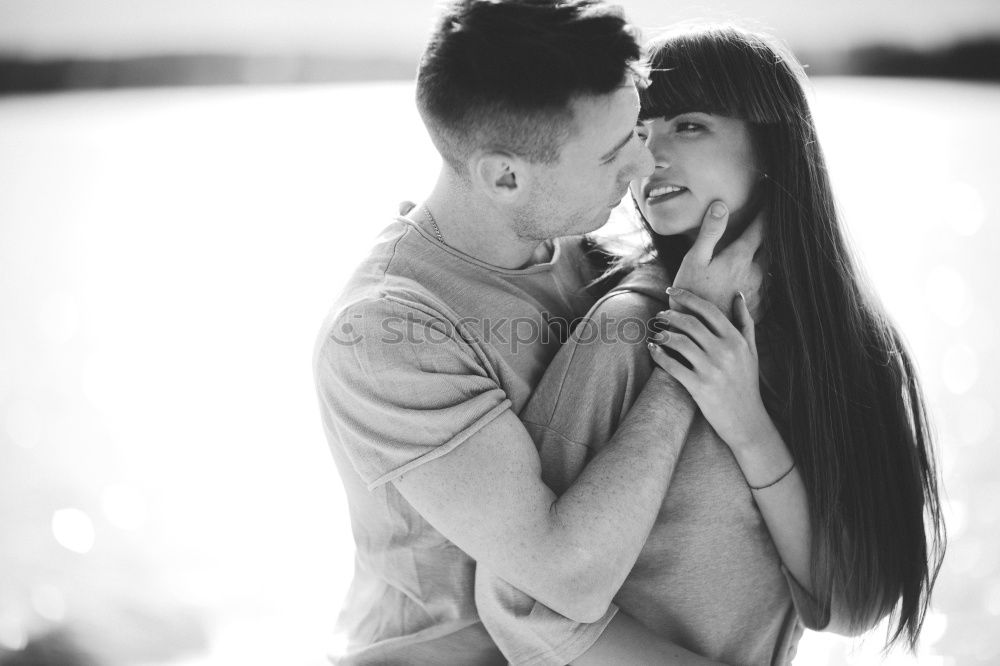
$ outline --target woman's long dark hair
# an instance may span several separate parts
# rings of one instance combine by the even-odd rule
[[[875,297],[868,292],[840,228],[824,160],[804,90],[805,72],[789,51],[769,37],[730,26],[688,27],[659,37],[650,46],[651,85],[642,91],[642,118],[671,117],[690,110],[747,120],[764,176],[763,208],[767,214],[762,251],[769,272],[764,285],[765,325],[782,337],[777,394],[765,395],[765,401],[793,455],[808,492],[813,532],[813,563],[812,588],[827,602],[832,589],[858,628],[893,613],[887,647],[904,638],[914,650],[947,541],[939,501],[933,448],[922,394],[910,353]],[[681,237],[659,237],[646,225],[651,238],[649,250],[674,273],[689,244]]]

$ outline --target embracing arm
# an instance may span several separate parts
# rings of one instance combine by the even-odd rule
[[[655,519],[694,412],[693,403],[681,387],[664,372],[656,370],[612,438],[560,498],[541,482],[540,464],[535,445],[516,416],[509,409],[449,453],[421,465],[393,481],[403,496],[442,534],[497,575],[569,618],[589,623],[602,617],[635,561]]]

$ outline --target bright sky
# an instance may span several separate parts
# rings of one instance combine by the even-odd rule
[[[1,0],[0,5],[0,51],[55,55],[113,55],[158,52],[223,52],[340,53],[416,57],[430,27],[434,13],[435,0],[217,0],[202,2],[195,0]],[[874,38],[915,42],[936,42],[962,34],[1000,33],[1000,3],[995,0],[800,0],[793,2],[770,0],[620,0],[630,17],[642,27],[662,26],[683,18],[752,18],[799,48],[838,47]]]

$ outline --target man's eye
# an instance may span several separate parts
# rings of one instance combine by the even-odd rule
[[[642,142],[646,142],[649,136],[649,133],[646,127],[642,125],[638,125],[635,130],[635,133],[639,138]]]

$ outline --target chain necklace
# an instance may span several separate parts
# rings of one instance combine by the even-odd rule
[[[448,245],[445,241],[436,221],[434,217],[429,208],[425,204],[424,209],[431,224],[433,228],[434,232],[438,239],[442,244]]]

